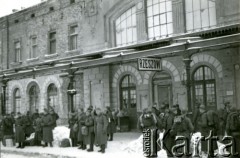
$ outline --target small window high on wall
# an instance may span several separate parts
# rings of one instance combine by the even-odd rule
[[[119,17],[117,18],[115,22],[116,40],[116,46],[125,46],[123,45],[133,44],[137,42],[137,36],[136,19],[136,7],[134,6],[125,12]]]
[[[147,15],[148,33],[148,37],[150,40],[155,39],[157,39],[167,37],[173,34],[173,29],[172,10],[172,0],[147,0]]]
[[[215,0],[185,0],[185,4],[186,12],[185,10],[186,18],[186,28],[187,32],[198,31],[203,29],[207,29],[216,26],[216,11]]]

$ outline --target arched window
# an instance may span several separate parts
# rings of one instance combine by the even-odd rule
[[[126,75],[123,79],[121,83],[122,100],[121,109],[135,108],[136,106],[136,87],[135,82],[132,76],[130,75]]]
[[[57,87],[53,84],[50,84],[47,91],[48,97],[48,106],[55,107],[58,105],[58,91]]]
[[[153,38],[158,39],[164,37],[170,36],[173,32],[173,28],[172,9],[172,0],[147,0],[147,12],[148,30],[148,37],[151,41]]]
[[[29,91],[29,100],[30,108],[30,112],[33,112],[31,113],[35,112],[36,109],[38,109],[38,99],[39,91],[37,87],[37,85],[36,87],[35,85],[31,87]]]
[[[134,6],[125,12],[119,17],[117,18],[115,22],[116,40],[116,45],[119,46],[123,46],[128,44],[132,44],[137,42],[137,36],[136,19],[136,7]]]
[[[216,11],[215,0],[185,0],[185,5],[186,11],[185,9],[186,19],[186,28],[187,32],[196,31],[206,28],[210,28],[211,27],[216,26]]]
[[[209,67],[205,66],[201,66],[195,71],[193,75],[194,85],[194,103],[198,103],[206,105],[207,108],[210,109],[215,109],[216,107],[216,87],[215,76],[213,72]]]
[[[13,109],[15,113],[20,112],[21,104],[21,97],[20,90],[17,88],[14,92],[14,109]]]

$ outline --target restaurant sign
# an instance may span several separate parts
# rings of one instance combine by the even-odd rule
[[[139,70],[148,71],[158,71],[162,70],[161,59],[151,58],[138,58],[138,68]]]

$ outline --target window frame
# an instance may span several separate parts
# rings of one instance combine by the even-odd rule
[[[138,34],[137,36],[138,32],[137,34],[138,29],[137,24],[137,6],[136,4],[132,4],[131,6],[126,9],[122,11],[118,14],[117,15],[113,21],[113,25],[112,23],[113,27],[112,25],[114,32],[113,30],[114,38],[114,45],[117,47],[125,46],[133,44],[136,44],[138,41]],[[117,42],[117,31],[116,27],[117,29],[116,23],[119,18],[124,14],[128,14],[127,13],[130,9],[134,8],[135,6],[135,15],[136,19],[135,23],[136,33],[136,41],[131,40],[133,41],[132,42],[118,45]],[[127,33],[126,33],[126,42],[127,40],[127,35],[128,37]],[[129,17],[133,15],[131,11],[131,15]],[[127,21],[127,19],[128,18],[123,19]],[[133,28],[132,24],[131,26],[131,28]],[[127,32],[127,28],[126,26],[126,32]],[[120,23],[122,22],[120,19]],[[133,36],[132,34],[132,38],[133,40]],[[131,22],[132,23],[132,19]],[[126,23],[127,26],[127,22]],[[133,35],[133,32],[132,33]]]
[[[72,24],[74,25],[70,25],[69,28],[68,33],[69,33],[68,37],[69,36],[68,40],[69,42],[68,47],[69,51],[77,50],[78,48],[78,30],[77,32],[78,28],[78,24]],[[73,43],[73,38],[76,38],[75,41],[76,39],[75,43],[75,47],[74,49],[73,45],[72,41]],[[71,34],[71,29],[74,28],[76,29],[76,32],[72,33]]]
[[[192,85],[193,91],[193,102],[195,108],[196,104],[198,104],[196,97],[197,96],[196,93],[196,85],[202,85],[203,89],[202,87],[203,95],[203,104],[208,108],[213,109],[211,110],[217,109],[217,96],[216,91],[217,93],[216,88],[217,88],[216,85],[216,76],[214,72],[210,67],[205,65],[202,65],[198,67],[193,71],[192,75],[193,87]],[[208,96],[207,91],[207,84],[213,84],[214,86],[214,91],[215,105],[213,106],[208,106],[207,103]],[[210,69],[214,76],[214,79],[206,79],[205,72],[206,74],[205,70],[205,67],[209,69]],[[198,70],[202,69],[201,71],[203,72],[203,79],[199,80],[195,80],[195,74]]]
[[[50,55],[58,53],[57,52],[57,37],[56,39],[57,34],[56,30],[52,30],[54,31],[49,32],[49,39],[48,37],[49,42],[48,40],[49,46],[49,53],[48,54]],[[53,41],[55,44],[55,50],[56,51],[52,52],[52,45]],[[53,38],[51,38],[52,33],[53,34],[55,34],[55,37]]]
[[[174,33],[174,23],[173,18],[174,20],[173,13],[173,4],[172,0],[165,0],[162,2],[155,3],[159,5],[159,13],[158,13],[155,15],[153,15],[154,10],[153,9],[154,6],[153,1],[151,5],[148,5],[148,0],[146,0],[145,5],[145,10],[146,28],[147,36],[148,40],[154,40],[164,38],[171,37]],[[165,4],[165,12],[160,13],[160,4],[163,3]],[[159,23],[158,25],[154,25],[154,17],[157,17],[155,16],[159,16]],[[161,32],[161,26],[165,26],[166,31],[167,31],[165,35],[164,36]],[[155,33],[154,28],[160,27],[159,28],[159,32],[160,30],[159,36],[156,36]],[[168,10],[166,4],[167,6],[167,1],[171,2],[171,11]],[[148,14],[148,8],[149,8],[152,7],[152,14],[150,17]],[[161,15],[164,15],[165,17],[165,23],[161,23]],[[152,21],[153,25],[151,27],[149,24],[149,20],[151,16],[153,20]],[[153,37],[150,37],[150,33],[149,29],[153,28]],[[171,16],[171,22],[168,22],[168,12]],[[169,27],[170,24],[172,31],[171,33],[168,33]]]
[[[48,86],[47,91],[47,101],[48,109],[50,105],[51,107],[50,102],[52,101],[50,101],[53,97],[53,103],[52,108],[53,106],[56,107],[57,106],[59,102],[58,103],[59,96],[59,92],[57,86],[53,83],[52,83]],[[57,91],[52,91],[55,90]]]
[[[21,41],[19,40],[14,40],[14,62],[18,63],[21,62],[21,57],[22,59],[21,54]],[[17,48],[17,44],[19,44],[19,48]]]
[[[32,59],[37,57],[36,54],[37,56],[37,52],[38,44],[37,39],[38,39],[36,35],[30,37],[31,39],[31,48],[29,58]],[[33,43],[33,39],[37,40],[35,41],[37,43]],[[33,51],[35,48],[35,52]]]

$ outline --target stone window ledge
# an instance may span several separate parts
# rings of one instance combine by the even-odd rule
[[[47,54],[43,57],[46,59],[57,57],[59,55],[56,53],[54,54]]]
[[[37,58],[33,58],[27,59],[27,62],[34,62],[39,60],[39,57],[35,57]]]
[[[80,53],[80,50],[78,49],[74,49],[76,50],[70,50],[64,52],[67,54],[75,54]]]

